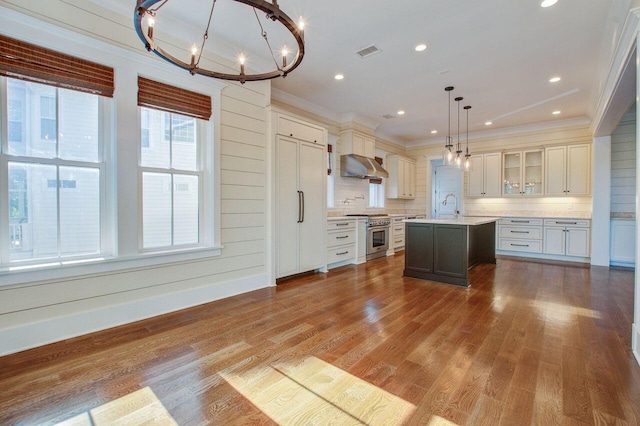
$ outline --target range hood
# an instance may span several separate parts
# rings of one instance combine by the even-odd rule
[[[379,164],[374,159],[354,154],[341,155],[341,176],[346,177],[354,177],[363,179],[374,178],[378,179],[383,178],[388,178],[388,172]]]

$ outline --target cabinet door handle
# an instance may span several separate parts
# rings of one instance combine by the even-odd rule
[[[560,221],[556,221],[555,223],[559,225],[561,224],[564,225],[577,225],[577,222]]]
[[[305,210],[305,205],[304,192],[302,191],[300,191],[302,196],[302,217],[301,222],[304,222]]]
[[[298,223],[302,223],[302,195],[301,197],[302,191],[297,191],[298,195],[299,209],[298,214],[299,212],[297,224]]]
[[[529,247],[529,244],[519,244],[512,243],[509,245],[513,246],[524,247]]]
[[[337,223],[334,225],[339,226],[347,226],[350,224],[348,223]]]
[[[511,223],[530,223],[530,221],[528,220],[512,220]]]
[[[529,231],[516,231],[512,230],[509,232],[514,233],[524,234],[528,234],[531,232]]]
[[[346,252],[336,253],[337,257],[338,256],[344,255],[349,253],[349,251],[344,251]]]
[[[343,236],[339,236],[335,237],[337,239],[345,239],[350,237],[347,235]]]

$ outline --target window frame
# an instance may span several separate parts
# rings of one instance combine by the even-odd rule
[[[52,158],[10,154],[9,149],[8,129],[9,125],[8,84],[10,77],[0,76],[0,171],[7,179],[7,185],[0,186],[0,246],[0,272],[33,268],[70,263],[108,256],[112,246],[112,238],[109,234],[109,225],[111,221],[108,217],[107,193],[108,189],[107,180],[107,161],[112,158],[107,153],[110,136],[110,132],[105,124],[105,117],[111,117],[111,99],[97,95],[98,101],[98,157],[96,162],[60,159],[60,142],[57,137],[53,140],[56,144],[56,155]],[[60,183],[59,167],[72,167],[98,169],[99,173],[99,228],[100,240],[98,252],[75,255],[61,255],[60,226],[60,187],[57,188],[57,214],[56,220],[58,225],[57,248],[57,256],[43,257],[35,259],[11,260],[11,250],[8,242],[11,236],[9,213],[10,190],[8,183],[9,163],[21,163],[33,165],[47,165],[56,167],[56,181]],[[54,88],[56,92],[54,100],[56,107],[55,117],[56,123],[56,132],[59,132],[60,120],[59,114],[60,100],[59,92],[62,88],[42,83],[37,83]],[[38,99],[38,109],[35,120],[41,121],[41,95]],[[23,121],[29,116],[23,116]],[[23,123],[23,127],[28,126]]]
[[[138,157],[137,161],[138,169],[138,249],[140,254],[145,255],[179,253],[192,250],[216,249],[220,246],[214,246],[215,238],[212,231],[214,226],[213,207],[216,197],[213,191],[213,178],[212,167],[208,167],[208,159],[213,156],[214,148],[213,131],[214,123],[201,119],[195,118],[196,128],[196,158],[197,170],[191,170],[142,166],[142,109],[145,108],[163,113],[170,114],[170,123],[174,113],[170,113],[149,107],[137,106],[139,135],[137,149]],[[185,175],[198,176],[199,180],[198,191],[198,243],[145,248],[144,241],[143,200],[144,196],[143,189],[143,176],[144,172],[168,174],[172,175],[172,211],[175,186],[173,175]],[[173,140],[169,140],[170,146],[174,145]],[[172,241],[174,231],[172,222]]]

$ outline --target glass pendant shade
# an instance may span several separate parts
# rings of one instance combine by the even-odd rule
[[[465,154],[464,169],[466,171],[472,171],[473,169],[473,164],[470,159],[470,155],[468,153],[466,156]]]

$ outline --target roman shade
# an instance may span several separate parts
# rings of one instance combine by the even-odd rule
[[[101,95],[107,97],[113,97],[114,89],[114,72],[113,68],[82,59],[2,35],[0,35],[0,75],[53,86]]]
[[[138,106],[147,107],[188,116],[208,121],[212,113],[211,100],[210,96],[201,94],[158,82],[138,76]]]

